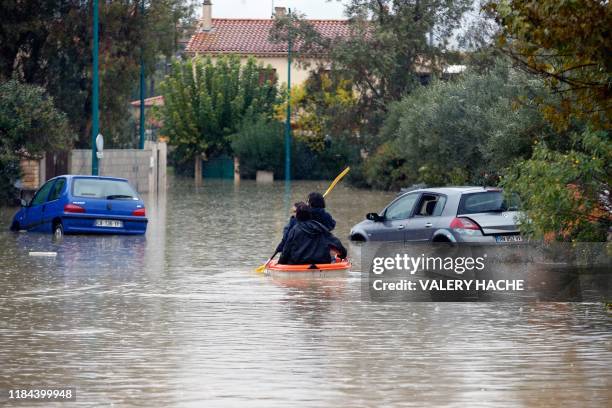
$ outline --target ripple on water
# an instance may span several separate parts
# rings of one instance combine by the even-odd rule
[[[370,303],[361,301],[359,272],[352,272],[343,278],[322,280],[277,280],[255,274],[252,270],[269,256],[281,234],[289,205],[313,190],[323,191],[327,183],[294,182],[291,197],[284,199],[284,186],[209,182],[197,191],[190,183],[175,178],[166,197],[146,198],[150,223],[147,237],[68,236],[62,243],[54,243],[48,235],[0,232],[0,388],[36,384],[77,386],[78,399],[74,406],[204,406],[267,407],[309,406],[324,407],[352,406],[541,407],[556,405],[608,407],[611,395],[612,335],[610,314],[597,304],[435,303]],[[340,184],[329,197],[328,207],[338,222],[337,235],[345,240],[350,227],[368,212],[381,209],[392,194],[354,190]],[[29,251],[56,251],[56,258],[29,257]],[[359,247],[351,247],[355,269],[359,271]],[[10,214],[3,211],[0,218],[7,226]]]

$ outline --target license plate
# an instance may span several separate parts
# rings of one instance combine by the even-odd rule
[[[502,236],[496,236],[496,241],[504,243],[505,242],[521,242],[522,240],[522,236],[520,235],[504,235]]]
[[[105,227],[118,228],[122,228],[123,226],[123,222],[118,220],[105,220],[97,219],[99,220],[95,220],[95,224],[93,224],[97,227]]]

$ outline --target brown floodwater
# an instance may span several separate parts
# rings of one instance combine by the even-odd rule
[[[146,237],[69,236],[55,244],[50,235],[8,232],[13,209],[0,209],[0,389],[69,386],[77,388],[77,402],[66,402],[64,406],[191,407],[336,407],[345,406],[546,407],[551,406],[610,407],[612,398],[612,316],[601,303],[381,303],[362,301],[358,261],[349,275],[319,280],[279,280],[253,273],[253,269],[270,255],[280,237],[290,203],[303,199],[310,190],[324,191],[326,182],[297,182],[292,185],[289,199],[283,183],[268,184],[208,182],[197,190],[189,180],[173,179],[166,195],[146,198],[149,226]],[[368,212],[380,210],[394,194],[351,189],[341,184],[328,197],[328,208],[338,222],[336,234],[345,241],[350,228]],[[56,257],[31,257],[29,251],[55,251]],[[348,251],[357,262],[360,248],[352,245]],[[14,406],[48,406],[22,401]]]

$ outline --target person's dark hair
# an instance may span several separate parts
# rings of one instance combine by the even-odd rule
[[[296,219],[299,221],[306,221],[311,219],[311,210],[310,206],[305,203],[301,202],[295,204],[296,210]]]
[[[313,208],[325,208],[325,200],[322,194],[321,194],[317,192],[311,192],[308,196],[308,204]]]

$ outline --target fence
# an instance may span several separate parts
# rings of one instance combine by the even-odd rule
[[[152,193],[166,188],[167,147],[165,143],[158,143],[146,141],[144,150],[136,149],[105,149],[103,158],[99,160],[99,175],[126,178],[139,193]],[[71,152],[69,167],[69,174],[91,174],[91,149],[76,149]]]

